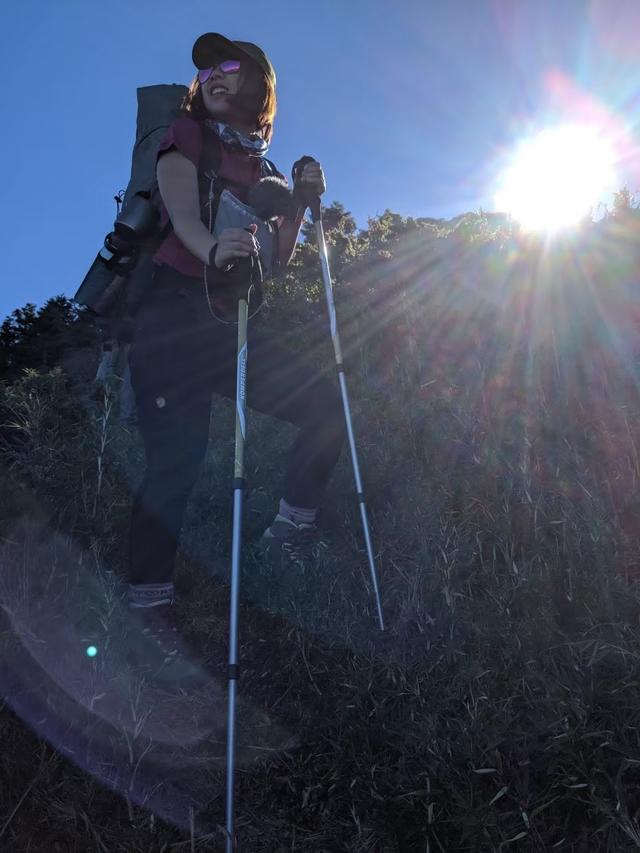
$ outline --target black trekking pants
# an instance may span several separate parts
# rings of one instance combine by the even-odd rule
[[[198,475],[208,442],[212,391],[234,400],[236,393],[237,325],[223,325],[210,316],[201,280],[181,275],[165,265],[156,271],[152,294],[140,310],[130,356],[131,377],[137,405],[139,427],[145,447],[147,468],[133,504],[130,535],[129,572],[131,584],[166,583],[172,581],[175,555],[187,502]],[[317,507],[340,454],[345,435],[343,407],[336,384],[301,363],[301,359],[250,321],[248,331],[247,406],[301,427],[291,449],[281,494],[290,505],[308,508]],[[232,463],[230,459],[230,486],[232,479]]]

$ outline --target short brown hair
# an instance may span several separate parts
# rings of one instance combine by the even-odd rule
[[[247,75],[243,81],[239,94],[244,95],[247,106],[246,112],[248,120],[254,122],[256,131],[266,142],[270,143],[273,133],[273,127],[277,106],[275,86],[272,80],[254,62],[246,61]],[[181,106],[182,110],[198,120],[203,120],[209,117],[205,107],[202,92],[202,86],[197,73],[189,87]]]

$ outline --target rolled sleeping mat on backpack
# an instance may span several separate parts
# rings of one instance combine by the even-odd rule
[[[188,91],[186,86],[174,84],[161,84],[137,88],[137,111],[136,138],[133,150],[130,179],[124,195],[122,208],[114,224],[114,234],[134,240],[139,225],[148,230],[152,219],[145,217],[144,206],[157,190],[156,177],[156,156],[159,145],[168,128],[176,117],[184,97]],[[130,271],[121,265],[118,258],[112,251],[108,234],[105,243],[74,296],[75,301],[100,315],[107,314],[118,301]],[[131,270],[135,267],[135,259],[129,266]],[[138,236],[148,236],[144,233]]]
[[[182,102],[188,91],[187,86],[175,84],[161,84],[137,88],[137,112],[136,139],[132,156],[132,164],[130,177],[123,201],[122,212],[124,213],[129,202],[136,193],[149,190],[156,182],[156,158],[158,147],[168,128],[177,116]]]

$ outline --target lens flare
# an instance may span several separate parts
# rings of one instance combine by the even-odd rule
[[[534,137],[522,142],[514,153],[512,160],[503,172],[495,198],[496,209],[510,213],[525,229],[552,232],[575,225],[590,213],[609,194],[616,189],[615,155],[613,149],[595,128],[577,125],[567,125],[546,129]]]

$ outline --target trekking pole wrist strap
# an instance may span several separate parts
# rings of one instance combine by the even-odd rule
[[[291,221],[298,223],[301,223],[304,219],[306,211],[306,206],[300,204],[296,206],[294,202],[294,211],[291,217]]]

